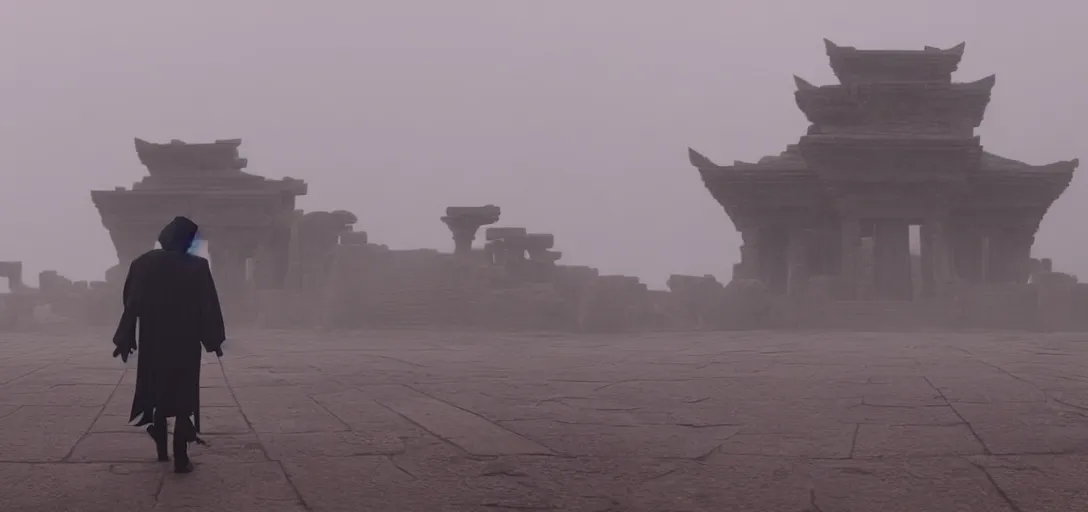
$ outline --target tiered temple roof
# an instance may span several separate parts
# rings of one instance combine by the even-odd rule
[[[952,83],[952,77],[966,49],[964,43],[945,50],[929,47],[917,51],[865,50],[840,46],[825,40],[828,57],[840,84],[816,86],[796,76],[796,103],[811,124],[805,137],[778,155],[765,157],[754,163],[736,161],[731,165],[719,165],[693,150],[689,150],[690,161],[699,171],[708,190],[724,208],[739,230],[772,218],[835,217],[844,208],[872,209],[883,203],[900,203],[897,212],[908,217],[936,207],[967,214],[990,214],[995,210],[1014,212],[1037,225],[1050,205],[1067,187],[1078,164],[1077,159],[1036,166],[984,152],[974,129],[981,124],[996,80],[993,75],[968,83]]]
[[[113,190],[91,191],[92,200],[102,216],[104,225],[109,229],[124,224],[161,225],[176,215],[196,216],[202,224],[223,223],[240,226],[262,226],[276,222],[282,213],[294,211],[294,197],[308,193],[305,181],[291,178],[274,180],[242,171],[248,164],[247,159],[239,157],[240,139],[220,140],[210,143],[187,143],[177,140],[162,144],[149,142],[136,138],[135,143],[136,154],[149,173],[130,188],[119,187]]]

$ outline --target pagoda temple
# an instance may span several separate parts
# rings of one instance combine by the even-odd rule
[[[734,266],[734,278],[758,279],[777,294],[799,294],[819,275],[835,285],[830,288],[836,299],[908,300],[942,295],[950,283],[960,280],[973,283],[1027,283],[1030,275],[1030,255],[1036,232],[1048,208],[1067,187],[1078,164],[1077,159],[1035,166],[985,152],[973,130],[981,124],[996,79],[992,76],[964,84],[951,80],[964,52],[964,43],[950,49],[927,47],[921,50],[861,50],[824,41],[838,85],[816,86],[796,76],[795,102],[811,124],[805,135],[779,155],[765,157],[754,163],[736,161],[731,165],[718,165],[691,149],[688,154],[711,195],[721,204],[742,236],[741,261]],[[912,263],[910,226],[919,226],[920,264]]]
[[[239,156],[240,139],[220,140],[210,143],[187,143],[177,140],[162,144],[149,142],[136,138],[135,147],[138,158],[147,169],[148,175],[128,189],[124,187],[91,192],[91,197],[114,244],[121,267],[127,270],[128,264],[142,253],[154,247],[159,231],[176,215],[191,217],[200,227],[201,236],[207,240],[211,263],[223,292],[230,293],[240,287],[246,273],[246,259],[253,257],[260,262],[255,272],[263,288],[280,286],[287,271],[290,240],[296,197],[308,193],[305,181],[291,178],[273,180],[245,172],[248,160]]]

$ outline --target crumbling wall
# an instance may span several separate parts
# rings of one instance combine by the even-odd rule
[[[1088,284],[1072,282],[1063,282],[1052,284],[1041,284],[1037,286],[1038,292],[1038,307],[1040,328],[1045,331],[1056,331],[1077,332],[1088,331]]]
[[[1038,294],[1038,287],[1027,284],[994,284],[978,285],[960,284],[955,300],[957,317],[957,327],[1002,330],[1037,330],[1041,327]]]

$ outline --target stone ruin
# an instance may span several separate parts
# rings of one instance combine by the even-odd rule
[[[200,145],[176,141],[158,144],[135,139],[136,153],[149,175],[131,187],[90,193],[117,251],[118,264],[107,271],[105,280],[85,286],[83,311],[61,310],[84,321],[113,322],[120,310],[119,296],[128,264],[141,253],[154,247],[159,229],[175,215],[187,215],[200,225],[228,321],[280,328],[380,328],[455,327],[459,328],[621,331],[644,324],[649,315],[647,287],[632,276],[601,276],[595,268],[559,265],[562,253],[555,250],[555,236],[518,227],[487,227],[481,247],[473,247],[480,229],[500,221],[501,209],[494,205],[449,207],[440,220],[452,231],[453,253],[430,250],[394,250],[372,242],[364,231],[355,230],[359,219],[349,211],[304,211],[296,208],[296,197],[307,194],[307,184],[297,179],[270,180],[247,172],[248,160],[239,157],[240,140],[222,140]]]
[[[741,260],[734,268],[734,279],[760,283],[758,295],[771,302],[769,326],[873,327],[898,324],[909,325],[1046,328],[1069,324],[1075,317],[1059,321],[1052,317],[1054,294],[1071,299],[1086,292],[1073,283],[1032,279],[1031,247],[1045,212],[1069,185],[1078,160],[1033,166],[984,151],[974,131],[981,123],[995,83],[994,75],[966,84],[951,81],[964,52],[964,44],[945,50],[929,47],[916,51],[877,51],[843,47],[825,40],[827,53],[839,85],[816,86],[796,76],[796,102],[811,124],[806,134],[779,155],[722,167],[691,149],[689,155],[709,192],[722,206],[742,236]],[[919,227],[920,254],[911,255],[910,229]]]
[[[135,139],[136,153],[149,174],[131,187],[90,193],[116,249],[118,261],[100,282],[74,283],[53,272],[42,273],[38,290],[24,286],[20,262],[0,263],[0,276],[7,277],[11,291],[0,296],[0,327],[26,326],[42,304],[54,315],[103,325],[117,321],[120,290],[129,261],[155,245],[158,232],[174,215],[187,215],[200,225],[229,322],[280,328],[431,328],[564,330],[594,332],[684,329],[834,328],[844,329],[993,328],[1088,331],[1088,286],[1054,269],[1050,260],[1030,257],[1035,234],[1048,208],[1069,185],[1078,160],[1033,166],[984,151],[974,131],[982,121],[996,79],[992,76],[964,84],[951,81],[965,47],[911,51],[861,50],[824,41],[838,85],[816,86],[796,76],[795,102],[811,123],[805,135],[777,156],[723,166],[690,149],[689,158],[713,198],[721,205],[744,240],[729,283],[710,276],[671,275],[667,290],[651,290],[635,276],[603,275],[594,267],[562,265],[555,235],[498,225],[502,212],[499,206],[450,206],[440,219],[451,231],[454,251],[388,249],[355,228],[360,219],[348,211],[302,211],[295,200],[309,191],[305,182],[291,178],[272,180],[246,172],[248,161],[239,155],[240,140],[158,144]],[[918,228],[919,250],[911,249],[911,229]]]

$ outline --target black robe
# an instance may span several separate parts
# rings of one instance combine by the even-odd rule
[[[123,289],[124,311],[114,338],[115,345],[122,349],[136,349],[138,357],[137,380],[131,411],[130,422],[139,418],[137,426],[151,423],[155,415],[180,418],[191,416],[196,432],[200,431],[199,410],[201,346],[210,353],[220,350],[225,338],[225,328],[218,298],[208,261],[187,252],[196,235],[197,225],[185,217],[178,217],[163,230],[159,238],[162,248],[145,253],[132,262]]]

